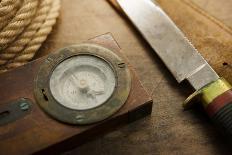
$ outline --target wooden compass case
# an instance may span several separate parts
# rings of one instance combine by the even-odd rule
[[[5,154],[22,154],[45,153],[58,153],[74,147],[110,130],[121,125],[126,124],[151,113],[152,107],[152,100],[141,84],[135,72],[126,59],[125,60],[131,71],[131,90],[128,99],[120,110],[112,116],[101,122],[89,125],[71,125],[59,122],[48,115],[40,108],[34,97],[34,81],[40,66],[47,57],[45,56],[18,68],[0,75],[0,154]],[[123,52],[110,34],[105,34],[89,40],[85,42],[100,45],[113,51],[122,57]]]

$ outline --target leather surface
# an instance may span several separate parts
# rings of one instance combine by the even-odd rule
[[[154,101],[154,108],[151,116],[98,138],[67,153],[68,154],[152,154],[202,154],[206,155],[229,154],[232,152],[231,147],[212,124],[204,113],[201,108],[197,108],[187,111],[183,111],[181,104],[192,91],[184,84],[178,85],[175,80],[160,60],[141,37],[140,35],[129,22],[104,0],[99,0],[95,1],[91,0],[63,0],[61,12],[58,23],[46,42],[40,50],[36,58],[46,54],[64,46],[80,42],[89,38],[108,32],[112,33],[125,53],[131,64],[136,70],[143,84],[151,95]],[[231,0],[227,0],[219,1],[214,3],[210,0],[157,0],[161,6],[168,14],[186,35],[189,39],[209,62],[218,73],[232,83],[232,78],[231,74],[232,66],[232,34],[228,24],[231,18]],[[219,15],[217,9],[222,10],[227,17]],[[209,6],[203,5],[203,3],[208,1]],[[226,24],[217,20],[226,21]],[[216,9],[206,9],[212,7]]]
[[[232,28],[232,13],[231,15],[232,1],[230,0],[219,0],[221,1],[215,0],[191,0],[194,4],[198,6],[205,11],[210,15],[213,16],[219,20],[224,24],[231,28]]]

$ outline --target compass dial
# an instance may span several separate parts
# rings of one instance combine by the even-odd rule
[[[54,70],[51,75],[49,83],[51,92],[53,96],[59,103],[68,108],[78,110],[85,110],[89,109],[94,108],[103,104],[110,98],[113,93],[116,86],[116,81],[115,74],[113,70],[109,64],[104,60],[98,57],[91,55],[77,55],[79,56],[74,56],[65,60],[58,65]]]

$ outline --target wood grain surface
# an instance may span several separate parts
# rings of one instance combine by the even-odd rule
[[[97,139],[68,152],[65,154],[132,154],[136,155],[145,154],[205,154],[203,155],[232,154],[231,145],[225,142],[225,140],[212,124],[202,110],[198,107],[189,111],[183,111],[181,104],[191,92],[186,83],[179,85],[168,71],[163,64],[129,22],[104,0],[99,0],[95,1],[91,0],[63,0],[61,12],[59,19],[52,33],[36,57],[37,58],[64,46],[80,42],[94,36],[108,32],[112,33],[125,53],[131,63],[138,73],[141,80],[148,92],[152,95],[154,102],[154,106],[151,118],[146,118],[98,138]],[[224,20],[216,13],[216,9],[210,10],[214,17],[207,15],[208,7],[202,11],[205,6],[200,4],[200,1],[193,0],[195,3],[189,0],[157,0],[160,5],[181,29],[218,73],[226,78],[232,83],[232,69],[231,65],[232,59],[232,36],[231,29],[213,17],[219,18],[224,22],[227,17],[223,16]],[[231,5],[231,1],[227,0],[224,4],[220,3],[220,8],[225,9],[227,5]],[[231,7],[229,7],[225,15],[231,14]],[[219,9],[216,3],[210,3],[215,8]]]

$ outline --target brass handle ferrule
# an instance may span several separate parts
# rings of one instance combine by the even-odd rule
[[[219,78],[219,79],[205,86],[201,89],[196,91],[191,95],[184,101],[183,106],[185,109],[189,108],[195,99],[200,99],[202,103],[205,108],[216,98],[220,95],[229,90],[232,89],[232,86],[223,78]]]

